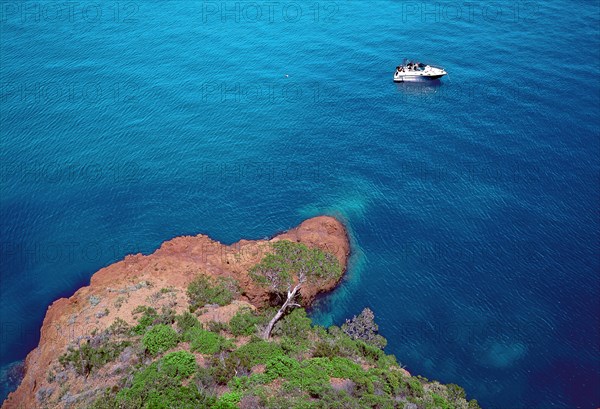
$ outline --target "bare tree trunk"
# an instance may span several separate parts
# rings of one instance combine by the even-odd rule
[[[300,306],[294,302],[296,296],[300,288],[302,283],[298,283],[292,290],[287,292],[287,298],[285,302],[268,324],[263,333],[263,339],[267,340],[269,339],[274,326],[279,319],[283,316],[287,308],[291,306]]]

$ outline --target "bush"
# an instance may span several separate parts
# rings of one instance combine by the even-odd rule
[[[284,353],[280,346],[274,343],[261,340],[255,340],[238,348],[235,352],[236,356],[247,358],[250,365],[252,366],[260,364],[264,364],[268,361],[279,356],[283,356]]]
[[[176,346],[179,341],[178,336],[174,329],[169,326],[162,324],[158,324],[153,327],[148,331],[147,331],[142,340],[143,345],[150,355],[157,355],[157,354],[168,350]]]
[[[169,308],[164,306],[161,308],[161,312],[154,323],[156,324],[158,323],[162,324],[169,325],[173,324],[175,321],[176,315],[175,311],[171,308]]]
[[[193,327],[184,334],[184,339],[190,342],[192,351],[197,351],[204,354],[215,354],[228,347],[226,339],[219,335],[203,329]]]
[[[411,395],[417,397],[422,397],[424,392],[424,390],[423,386],[419,380],[413,377],[412,377],[408,380],[408,384],[410,391]]]
[[[233,354],[234,353],[223,356],[214,356],[211,362],[211,365],[214,369],[214,378],[216,382],[222,385],[225,385],[233,379],[235,375],[240,376],[249,373],[251,366],[248,356]]]
[[[296,371],[300,368],[299,362],[294,359],[290,358],[286,356],[278,356],[271,359],[266,363],[266,368],[265,373],[268,377],[272,379],[281,378],[286,378],[290,376],[290,374]]]
[[[228,330],[228,325],[224,323],[210,320],[206,325],[207,328],[210,332],[219,333],[224,330]]]
[[[170,376],[178,378],[186,378],[194,374],[197,368],[197,364],[194,355],[186,351],[178,351],[167,354],[163,357],[162,362],[165,370]]]
[[[368,344],[376,347],[382,349],[386,346],[387,342],[385,338],[378,334],[378,326],[374,320],[374,313],[369,308],[365,308],[359,315],[354,317],[341,326],[343,331],[354,340],[360,340]]]
[[[320,341],[316,343],[315,348],[313,352],[313,357],[323,357],[332,358],[340,355],[340,348],[337,344],[330,342],[324,341]]]
[[[288,381],[283,386],[284,390],[292,392],[295,391],[307,392],[312,398],[320,398],[331,388],[328,375],[325,367],[319,361],[307,360],[300,363],[300,368],[289,373],[287,377]]]
[[[221,306],[230,304],[234,297],[239,291],[239,287],[236,280],[225,277],[220,277],[216,280],[204,275],[199,275],[194,281],[190,283],[187,290],[190,306],[190,311],[193,312],[207,304],[217,304]]]
[[[79,349],[70,348],[67,353],[59,357],[59,362],[65,367],[70,364],[72,364],[76,372],[81,375],[87,375],[103,366],[107,363],[115,360],[125,348],[131,345],[131,342],[126,341],[120,342],[113,342],[107,341],[102,343],[96,348],[92,347],[89,341],[81,345]]]
[[[214,368],[210,366],[206,367],[199,366],[197,370],[193,380],[193,382],[197,385],[200,390],[212,390],[216,386],[217,382],[215,376],[215,372]]]
[[[356,346],[358,350],[359,354],[372,363],[376,363],[380,360],[386,357],[385,353],[380,349],[376,347],[359,340],[355,342]]]
[[[254,315],[252,311],[248,309],[242,309],[237,312],[232,318],[229,323],[229,328],[232,334],[236,336],[247,336],[251,335],[256,332],[256,326],[262,322],[261,317]]]
[[[150,307],[142,306],[138,306],[131,312],[135,315],[138,314],[142,314],[142,316],[138,318],[138,323],[132,330],[133,334],[141,335],[145,332],[147,328],[153,325],[158,318],[158,314],[156,310]]]
[[[247,392],[245,391],[257,392],[260,385],[265,385],[271,382],[275,378],[273,378],[265,373],[257,373],[247,376],[234,376],[231,380],[227,385],[231,391],[240,392]]]
[[[447,384],[446,386],[448,399],[452,402],[455,402],[461,399],[466,399],[466,395],[465,390],[461,387],[455,384]]]
[[[361,397],[359,401],[361,405],[361,407],[366,408],[389,409],[394,409],[395,407],[394,403],[388,396],[370,394],[366,394]]]
[[[242,396],[238,393],[234,392],[228,392],[221,395],[217,401],[212,407],[212,409],[237,409]]]
[[[432,393],[431,396],[433,399],[435,408],[444,409],[454,409],[454,406],[452,405],[445,399],[439,395]]]
[[[137,408],[168,409],[172,408],[185,409],[192,409],[209,407],[215,403],[215,399],[200,393],[195,386],[182,386],[180,378],[171,376],[172,367],[160,365],[157,361],[149,366],[135,374],[131,385],[120,390],[109,407],[118,408]]]
[[[286,336],[295,339],[306,339],[311,331],[311,319],[306,316],[306,311],[302,308],[295,309],[275,324],[273,331],[273,335]]]
[[[114,322],[111,324],[107,330],[107,333],[113,335],[123,335],[128,334],[131,330],[130,326],[124,320],[120,318],[116,318]]]
[[[201,328],[201,325],[199,321],[196,316],[188,312],[185,312],[181,315],[177,315],[175,318],[176,324],[181,333],[185,333],[192,328]]]

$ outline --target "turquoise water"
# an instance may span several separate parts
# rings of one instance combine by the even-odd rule
[[[132,252],[151,253],[163,241],[179,235],[205,233],[228,244],[243,238],[261,238],[296,225],[305,218],[325,213],[341,217],[349,227],[354,245],[351,267],[341,288],[320,300],[312,313],[317,322],[336,325],[369,305],[375,312],[389,348],[411,373],[461,385],[487,408],[593,408],[600,403],[599,298],[599,111],[600,16],[598,2],[553,0],[541,2],[315,2],[255,6],[246,2],[183,2],[80,3],[59,8],[55,2],[3,2],[0,18],[0,117],[1,361],[3,371],[37,345],[39,329],[48,304],[87,283],[92,273]],[[393,68],[406,56],[443,66],[451,74],[439,84],[393,84]],[[2,397],[15,386],[4,379]]]

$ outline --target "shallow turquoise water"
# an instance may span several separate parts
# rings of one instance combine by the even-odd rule
[[[39,327],[48,304],[87,283],[92,272],[133,252],[151,253],[165,239],[184,234],[206,233],[229,244],[242,238],[261,238],[296,225],[305,218],[324,213],[342,217],[351,231],[355,251],[345,284],[319,302],[312,314],[320,324],[339,323],[368,305],[375,311],[389,348],[412,373],[459,384],[487,408],[594,408],[599,402],[599,253],[599,82],[599,4],[590,1],[543,2],[448,3],[342,1],[261,6],[261,22],[248,3],[227,2],[225,13],[213,2],[79,4],[61,12],[51,2],[3,3],[0,25],[1,100],[0,111],[1,236],[2,248],[0,314],[2,326],[1,365],[21,359],[37,344]],[[436,86],[392,84],[392,70],[405,55],[444,66],[451,75]],[[2,397],[11,385],[4,381]]]

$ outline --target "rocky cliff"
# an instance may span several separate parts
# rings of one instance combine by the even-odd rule
[[[67,349],[68,345],[105,330],[119,317],[130,325],[135,323],[134,310],[138,305],[149,304],[155,308],[168,307],[181,314],[186,308],[187,304],[185,289],[191,281],[201,273],[215,277],[232,277],[240,283],[241,294],[233,305],[263,306],[269,300],[266,291],[252,282],[248,274],[248,269],[259,262],[270,248],[270,243],[283,239],[302,243],[310,247],[318,247],[334,254],[345,269],[349,253],[349,243],[345,227],[333,217],[322,216],[307,220],[295,228],[267,240],[243,240],[231,245],[224,245],[204,235],[179,237],[165,242],[151,255],[132,255],[95,273],[91,279],[89,286],[79,289],[72,297],[58,299],[48,308],[41,330],[41,337],[38,346],[28,354],[25,363],[24,377],[18,389],[9,395],[2,408],[20,408],[31,409],[39,407],[40,394],[56,394],[60,392],[48,386],[50,382],[56,383],[51,367]],[[307,284],[302,290],[303,301],[310,303],[318,293],[332,290],[338,283],[331,281],[318,288]],[[231,306],[209,310],[210,320],[218,320],[234,313]],[[80,393],[93,386],[93,381],[82,379],[77,381],[70,379],[70,387],[78,390],[68,392]],[[96,376],[96,383],[109,381]]]

